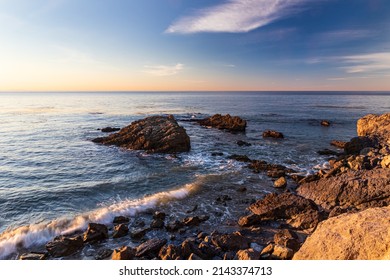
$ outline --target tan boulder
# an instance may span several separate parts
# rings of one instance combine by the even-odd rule
[[[367,136],[377,138],[381,142],[388,143],[390,140],[390,113],[385,113],[387,114],[379,115],[369,114],[358,120],[357,125],[357,130],[358,136]]]
[[[357,213],[349,214],[345,214],[331,218],[319,224],[316,230],[306,241],[294,256],[294,260],[367,260],[390,260],[390,206],[381,208],[371,208]]]

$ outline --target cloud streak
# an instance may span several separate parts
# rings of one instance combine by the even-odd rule
[[[178,63],[175,65],[146,65],[144,66],[144,70],[141,72],[146,73],[155,76],[161,76],[159,77],[166,76],[170,76],[178,74],[178,73],[184,69],[184,64]]]
[[[350,74],[359,73],[385,73],[390,74],[390,52],[382,52],[380,53],[374,53],[359,55],[346,56],[341,59],[349,66],[342,67]]]
[[[186,34],[206,32],[218,32],[241,33],[250,31],[266,25],[281,18],[289,16],[303,10],[303,4],[311,0],[228,0],[226,3],[199,10],[190,15],[180,18],[168,27],[164,33],[171,33]]]

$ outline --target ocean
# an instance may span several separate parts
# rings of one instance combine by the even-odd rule
[[[328,156],[321,156],[316,151],[326,149],[337,149],[329,145],[332,140],[347,141],[356,135],[356,120],[369,113],[381,114],[390,111],[390,92],[163,92],[111,92],[5,93],[0,94],[0,259],[17,259],[21,253],[40,249],[55,236],[85,230],[89,222],[97,222],[112,226],[113,217],[121,215],[130,216],[133,222],[147,221],[154,210],[164,210],[172,220],[187,215],[190,211],[211,216],[206,224],[210,229],[217,225],[235,226],[231,222],[244,212],[249,198],[257,199],[274,190],[271,179],[264,174],[253,174],[244,163],[229,159],[228,155],[239,154],[292,168],[302,175],[310,174],[326,166]],[[90,140],[105,135],[99,129],[107,126],[124,127],[134,121],[148,116],[172,114],[186,130],[191,140],[191,152],[175,155],[149,154],[142,151],[130,151],[115,147],[95,144]],[[217,113],[236,115],[248,121],[247,132],[234,134],[219,130],[202,127],[188,120],[205,118]],[[286,136],[283,140],[262,139],[262,132],[267,129],[278,130]],[[92,259],[96,248],[87,247],[76,257],[80,259]],[[109,240],[104,246],[115,248],[128,240]],[[244,186],[248,189],[245,195],[237,195],[237,189]],[[228,196],[233,202],[217,200],[221,193]],[[320,125],[322,119],[330,120],[331,124],[328,128]],[[236,144],[240,139],[253,145],[241,147]]]

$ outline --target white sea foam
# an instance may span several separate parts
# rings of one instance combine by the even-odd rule
[[[152,209],[161,204],[164,204],[172,200],[183,199],[198,190],[206,176],[199,176],[195,182],[187,184],[180,188],[168,191],[158,193],[135,200],[126,200],[79,215],[72,219],[60,218],[47,223],[33,224],[6,231],[0,235],[0,259],[4,259],[11,254],[17,251],[18,247],[28,248],[35,245],[40,245],[44,244],[56,236],[70,234],[87,228],[88,224],[92,222],[106,224],[111,224],[115,216],[123,215],[124,216],[134,216],[149,209]]]

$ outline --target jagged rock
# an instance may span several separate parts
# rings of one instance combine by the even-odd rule
[[[197,216],[193,216],[195,217],[187,217],[182,220],[182,223],[186,226],[197,226],[201,223],[201,219]]]
[[[152,153],[169,153],[188,152],[190,149],[190,139],[183,127],[179,126],[173,116],[164,117],[160,116],[154,116],[139,120],[134,122],[130,125],[122,129],[117,133],[112,134],[108,136],[94,139],[93,142],[108,145],[114,145],[133,150],[145,150]]]
[[[103,240],[108,238],[108,230],[107,226],[103,225],[104,224],[90,223],[88,226],[87,230],[84,232],[83,239],[84,242],[94,242]]]
[[[244,146],[249,146],[253,145],[249,143],[242,140],[240,140],[236,142],[238,146],[241,146],[239,147]]]
[[[198,247],[198,245],[195,239],[189,238],[188,238],[182,242],[181,247],[181,251],[184,258],[188,259],[190,255],[194,253],[195,254],[201,257],[205,257],[202,253]]]
[[[344,149],[345,145],[347,142],[344,141],[334,140],[332,141],[331,141],[330,145],[331,143],[331,145],[341,149]]]
[[[131,238],[135,239],[139,239],[143,238],[148,231],[150,229],[146,228],[140,228],[142,229],[138,229],[131,231],[130,235],[131,237]]]
[[[266,255],[271,255],[274,249],[275,244],[271,243],[269,244],[262,250],[260,254],[261,256]]]
[[[100,248],[95,256],[95,259],[98,260],[102,260],[110,258],[112,256],[113,250],[108,248],[102,248],[101,250]]]
[[[70,237],[60,236],[56,237],[55,237],[53,241],[51,241],[46,244],[46,248],[48,252],[51,256],[56,258],[58,257],[62,257],[71,255],[75,253],[84,247],[83,240],[80,236],[79,236],[71,238]]]
[[[129,231],[128,226],[125,224],[119,224],[114,227],[113,238],[119,238],[127,235]]]
[[[283,133],[277,131],[271,130],[268,130],[264,131],[262,135],[264,139],[265,138],[276,138],[280,139],[284,138],[284,137]]]
[[[193,253],[192,252],[188,259],[189,260],[204,260],[202,258],[197,255]]]
[[[181,248],[180,246],[176,246],[172,244],[168,244],[170,245],[166,245],[161,248],[159,254],[159,258],[162,260],[181,260],[183,259],[182,255]]]
[[[156,219],[165,220],[166,216],[166,213],[158,211],[156,211],[153,215],[153,219]]]
[[[312,200],[325,209],[329,211],[335,207],[348,208],[356,208],[360,210],[372,207],[378,207],[390,205],[390,169],[375,169],[371,170],[348,171],[339,175],[304,184],[297,189],[297,193],[302,196]]]
[[[294,255],[294,259],[299,260],[352,260],[359,259],[363,260],[390,259],[390,206],[380,208],[372,208],[357,213],[345,214],[336,217],[330,218],[319,224],[315,232],[310,236],[306,240],[298,252]]]
[[[211,241],[213,245],[221,248],[222,250],[227,251],[235,251],[243,249],[248,249],[250,246],[250,240],[247,238],[243,236],[238,232],[234,232],[236,233],[229,234],[225,234],[212,236]]]
[[[245,131],[247,125],[246,121],[237,116],[230,116],[229,114],[225,115],[216,114],[211,117],[204,119],[199,121],[199,124],[203,126],[212,127],[220,129],[222,129],[233,132],[240,132]]]
[[[121,216],[116,216],[118,217],[114,217],[113,223],[116,224],[129,223],[130,221],[131,220],[127,217]]]
[[[205,259],[211,259],[220,253],[220,249],[219,251],[216,247],[212,246],[211,242],[207,242],[203,241],[199,244],[198,249],[200,250],[202,257],[203,255]]]
[[[184,227],[184,224],[181,222],[177,220],[176,220],[172,222],[171,222],[168,224],[166,226],[167,231],[172,232],[178,231],[180,229]]]
[[[361,150],[363,150],[365,148],[377,147],[378,143],[374,140],[371,138],[364,136],[358,136],[360,137],[355,137],[345,144],[344,149],[345,153],[348,154],[359,154]]]
[[[160,239],[154,238],[156,239],[151,239],[139,245],[136,249],[136,257],[141,257],[151,255],[158,253],[163,246],[167,243],[167,240],[165,239]]]
[[[274,187],[277,188],[285,188],[287,185],[287,181],[285,177],[280,177],[279,179],[274,182]]]
[[[46,253],[32,252],[31,253],[27,253],[23,254],[19,257],[19,260],[43,260],[47,259],[47,255]]]
[[[259,260],[260,258],[260,253],[251,248],[243,250],[239,250],[236,254],[235,259],[240,260]]]
[[[274,236],[274,240],[275,244],[286,247],[292,249],[295,253],[299,249],[301,245],[298,239],[298,237],[296,233],[292,231],[287,229],[285,229],[278,231]]]
[[[133,248],[127,246],[123,246],[118,249],[115,249],[112,253],[111,259],[114,260],[133,260],[135,256],[136,252],[137,251]]]
[[[267,195],[264,199],[260,200],[249,206],[249,209],[253,214],[246,216],[240,218],[238,222],[240,226],[251,226],[259,224],[264,221],[273,220],[286,220],[286,222],[295,228],[300,229],[308,229],[315,228],[320,220],[320,217],[317,205],[313,201],[291,193],[285,192],[287,193],[277,194],[275,193]]]
[[[108,133],[118,131],[120,130],[120,128],[112,127],[104,127],[106,128],[102,128],[101,131],[105,133]]]
[[[159,228],[163,228],[165,224],[163,220],[161,219],[155,219],[151,222],[150,227],[151,228],[157,229]]]
[[[293,258],[294,254],[293,250],[289,248],[283,246],[277,245],[275,245],[273,249],[273,251],[271,255],[274,258],[282,260],[289,260]]]
[[[389,143],[390,139],[390,113],[385,113],[387,114],[379,115],[369,114],[358,120],[357,125],[357,130],[358,136],[366,136],[377,139],[381,144]]]

